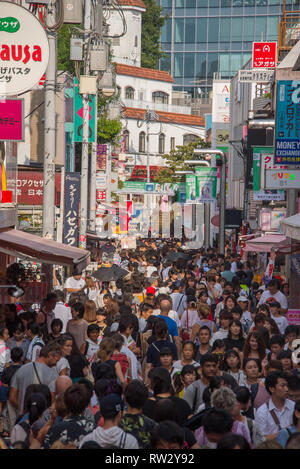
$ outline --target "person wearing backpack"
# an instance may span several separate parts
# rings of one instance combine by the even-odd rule
[[[26,358],[26,363],[33,362],[34,362],[39,358],[40,352],[42,348],[45,344],[42,338],[42,332],[40,327],[39,324],[33,322],[28,324],[25,333],[30,342],[27,353]]]
[[[31,428],[36,435],[38,433],[40,425],[38,424],[38,420],[42,415],[47,408],[47,402],[46,398],[43,394],[39,393],[34,393],[28,397],[25,403],[25,413],[29,414],[28,418],[16,424],[12,430],[10,438],[10,443],[13,444],[18,441],[24,442],[28,449],[30,444],[30,432]]]
[[[80,449],[84,443],[92,441],[98,443],[102,449],[139,449],[139,445],[137,439],[132,435],[122,430],[119,426],[122,417],[123,401],[119,395],[113,393],[108,395],[107,395],[100,400],[100,411],[104,421],[102,427],[98,427],[82,439],[80,443]]]
[[[293,423],[292,425],[281,430],[280,431],[277,436],[276,441],[281,444],[282,448],[285,449],[286,447],[287,442],[289,438],[293,433],[300,432],[300,400],[296,400],[293,416]]]

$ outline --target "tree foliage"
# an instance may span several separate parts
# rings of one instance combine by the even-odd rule
[[[188,165],[184,164],[186,160],[194,160],[196,159],[203,160],[204,156],[197,155],[199,156],[194,155],[195,148],[210,148],[210,144],[206,142],[201,137],[197,141],[189,143],[188,145],[184,145],[176,146],[176,149],[170,151],[170,153],[162,156],[165,160],[166,166],[161,169],[157,174],[155,178],[155,182],[162,184],[167,183],[173,183],[178,182],[184,178],[184,177],[176,175],[174,171],[185,171],[191,169]]]
[[[165,53],[162,51],[160,41],[161,29],[164,24],[166,17],[162,16],[163,9],[158,5],[156,0],[143,0],[146,7],[146,12],[143,13],[142,18],[142,27],[141,50],[141,66],[148,68],[158,68],[159,59],[165,56]]]
[[[122,125],[120,119],[109,119],[108,112],[109,104],[115,100],[115,96],[109,98],[105,98],[100,93],[98,96],[98,112],[97,135],[97,142],[100,144],[110,143],[116,145],[120,144],[119,143],[122,129]]]
[[[70,61],[70,45],[71,31],[72,25],[64,24],[61,28],[58,33],[57,46],[57,69],[62,71],[66,71],[73,75],[74,75],[74,61]]]

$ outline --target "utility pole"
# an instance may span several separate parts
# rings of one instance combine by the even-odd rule
[[[80,239],[79,244],[80,248],[85,249],[86,247],[86,241],[88,210],[88,162],[89,140],[89,94],[83,94],[83,116],[82,151],[81,171],[80,204]],[[84,19],[84,75],[88,76],[90,71],[89,43],[91,24],[91,0],[85,0]]]
[[[43,202],[43,237],[51,239],[54,239],[55,225],[55,165],[56,143],[56,93],[57,63],[57,32],[53,30],[48,31],[49,48],[50,52],[48,66],[46,71],[45,90],[45,111],[44,134],[44,179]],[[56,0],[53,0],[47,7],[47,14],[46,21],[47,26],[52,27],[56,24]]]

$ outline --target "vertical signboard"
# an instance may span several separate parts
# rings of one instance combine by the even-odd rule
[[[67,172],[65,178],[65,209],[64,224],[63,243],[72,246],[78,247],[79,237],[79,213],[80,191],[80,173],[73,173]]]
[[[98,144],[97,147],[97,157],[96,170],[99,171],[106,171],[106,167],[107,151],[107,145],[105,144]]]
[[[293,164],[291,165],[300,164],[300,81],[293,80],[283,81],[279,80],[277,84],[276,126],[275,143],[275,164]]]
[[[79,92],[78,80],[74,78],[74,142],[82,142],[83,122],[83,103],[82,96]],[[96,95],[89,95],[89,142],[92,143],[96,141],[96,133],[95,131],[96,127],[95,123],[96,115]]]
[[[186,175],[186,202],[187,204],[191,203],[195,203],[196,199],[196,176],[194,175]]]
[[[197,202],[204,203],[215,202],[216,198],[217,180],[217,176],[218,168],[198,167],[196,169],[196,196]]]
[[[263,181],[266,168],[267,169],[273,169],[280,168],[280,166],[273,166],[273,158],[274,151],[273,147],[253,147],[253,201],[269,201],[273,200],[279,201],[285,199],[284,191],[280,190],[264,190],[264,186]]]

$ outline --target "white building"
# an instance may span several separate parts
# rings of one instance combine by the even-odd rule
[[[141,59],[141,32],[142,14],[146,7],[141,0],[119,0],[126,20],[127,33],[121,38],[112,40],[112,54],[116,64],[116,83],[119,90],[119,96],[123,106],[123,134],[125,138],[125,150],[127,154],[126,170],[132,169],[137,165],[147,165],[147,125],[143,120],[146,110],[153,111],[153,118],[148,128],[149,136],[149,152],[151,156],[150,166],[164,166],[162,155],[168,153],[178,145],[183,145],[200,137],[205,139],[205,123],[203,118],[191,114],[191,107],[185,104],[184,97],[178,101],[178,92],[173,94],[173,79],[168,72],[140,67]],[[108,22],[110,26],[110,35],[120,34],[123,29],[120,13],[114,9]],[[173,100],[182,103],[181,106],[173,104]]]

